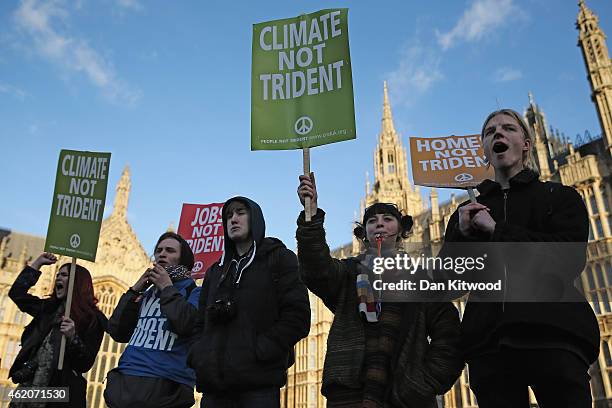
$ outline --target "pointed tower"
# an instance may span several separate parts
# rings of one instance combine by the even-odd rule
[[[549,181],[551,178],[551,162],[553,155],[553,146],[551,142],[544,114],[539,108],[534,99],[533,95],[530,91],[528,94],[529,100],[529,105],[524,114],[525,119],[532,132],[534,139],[534,144],[535,158],[540,174],[542,181]]]
[[[408,177],[407,155],[400,138],[395,129],[388,95],[387,84],[385,80],[384,89],[382,127],[374,155],[374,183],[370,191],[369,179],[366,183],[366,207],[378,202],[386,202],[395,203],[405,213],[413,215],[420,213],[424,209],[418,186],[413,189]]]
[[[117,185],[115,190],[116,192],[112,216],[119,218],[126,219],[127,217],[127,209],[129,200],[129,196],[131,188],[131,182],[129,166],[126,166],[123,171],[120,180]]]
[[[589,82],[591,86],[592,92],[591,98],[595,104],[603,134],[602,135],[609,154],[612,154],[612,62],[610,58],[606,43],[606,37],[598,23],[598,18],[590,9],[586,7],[584,0],[580,0],[579,3],[580,10],[577,19],[576,27],[579,31],[579,36],[578,45],[581,49],[587,70]]]

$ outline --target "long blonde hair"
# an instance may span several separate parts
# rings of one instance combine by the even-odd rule
[[[523,138],[531,141],[529,150],[523,154],[523,167],[536,171],[538,170],[533,153],[534,147],[534,139],[529,127],[521,115],[514,110],[506,108],[492,112],[488,115],[483,124],[481,131],[481,139],[484,138],[484,133],[487,123],[495,116],[502,114],[512,117],[516,120],[523,132]]]

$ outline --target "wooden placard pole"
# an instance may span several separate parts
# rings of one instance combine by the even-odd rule
[[[310,151],[309,147],[303,147],[303,167],[304,175],[310,176],[311,171],[310,170]],[[305,221],[310,222],[312,217],[311,210],[311,201],[310,197],[305,197],[304,205],[305,209]]]
[[[473,187],[468,187],[468,193],[470,200],[471,203],[475,203],[477,202]]]
[[[64,316],[69,318],[70,314],[74,284],[76,269],[76,262],[77,258],[72,257],[69,280],[68,291],[66,297],[66,304],[65,309]],[[61,340],[59,355],[58,366],[58,370],[62,370],[63,366],[66,344],[66,336],[62,335]]]

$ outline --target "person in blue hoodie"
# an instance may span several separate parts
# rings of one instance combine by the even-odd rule
[[[199,317],[196,326],[197,339],[189,353],[188,363],[196,371],[196,390],[203,392],[202,407],[211,408],[279,408],[280,395],[279,390],[286,382],[286,370],[293,362],[293,346],[308,334],[310,326],[310,306],[306,287],[299,277],[296,255],[276,238],[265,238],[265,223],[261,208],[253,201],[244,197],[234,197],[225,203],[222,212],[224,231],[224,253],[220,261],[212,265],[206,273],[199,302]]]
[[[187,354],[192,341],[192,333],[197,314],[197,306],[200,290],[190,276],[194,263],[194,255],[186,241],[180,236],[172,232],[166,232],[160,236],[154,250],[154,263],[121,298],[109,321],[108,332],[114,340],[128,344],[120,359],[117,367],[108,373],[107,384],[104,394],[105,401],[110,408],[137,407],[141,408],[190,407],[195,403],[194,396],[195,372],[186,365]]]

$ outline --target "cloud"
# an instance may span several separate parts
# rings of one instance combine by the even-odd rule
[[[117,0],[117,4],[121,7],[125,9],[129,9],[138,11],[143,9],[143,7],[138,0]]]
[[[0,93],[9,94],[13,95],[15,97],[20,100],[24,100],[28,95],[26,92],[19,88],[3,82],[0,82]]]
[[[520,9],[513,4],[513,0],[474,0],[470,7],[464,11],[462,16],[454,27],[449,31],[445,33],[436,32],[438,41],[443,50],[447,50],[461,40],[470,42],[479,40],[494,30],[509,22],[515,16],[522,15]]]
[[[494,78],[495,82],[506,82],[511,81],[518,80],[522,78],[522,72],[516,69],[508,67],[502,67],[495,72]]]
[[[424,93],[430,89],[434,84],[445,78],[440,69],[441,56],[430,47],[425,47],[415,40],[413,40],[402,50],[400,60],[397,68],[386,75],[389,85],[389,90],[392,96],[409,104],[414,101],[414,97]]]
[[[71,72],[81,73],[109,99],[114,102],[132,105],[136,103],[141,95],[140,91],[134,90],[117,76],[111,62],[104,58],[83,39],[66,33],[67,22],[70,16],[62,0],[49,0],[45,1],[29,0],[22,0],[14,15],[14,20],[18,29],[25,33],[32,42],[34,51],[46,60]]]

